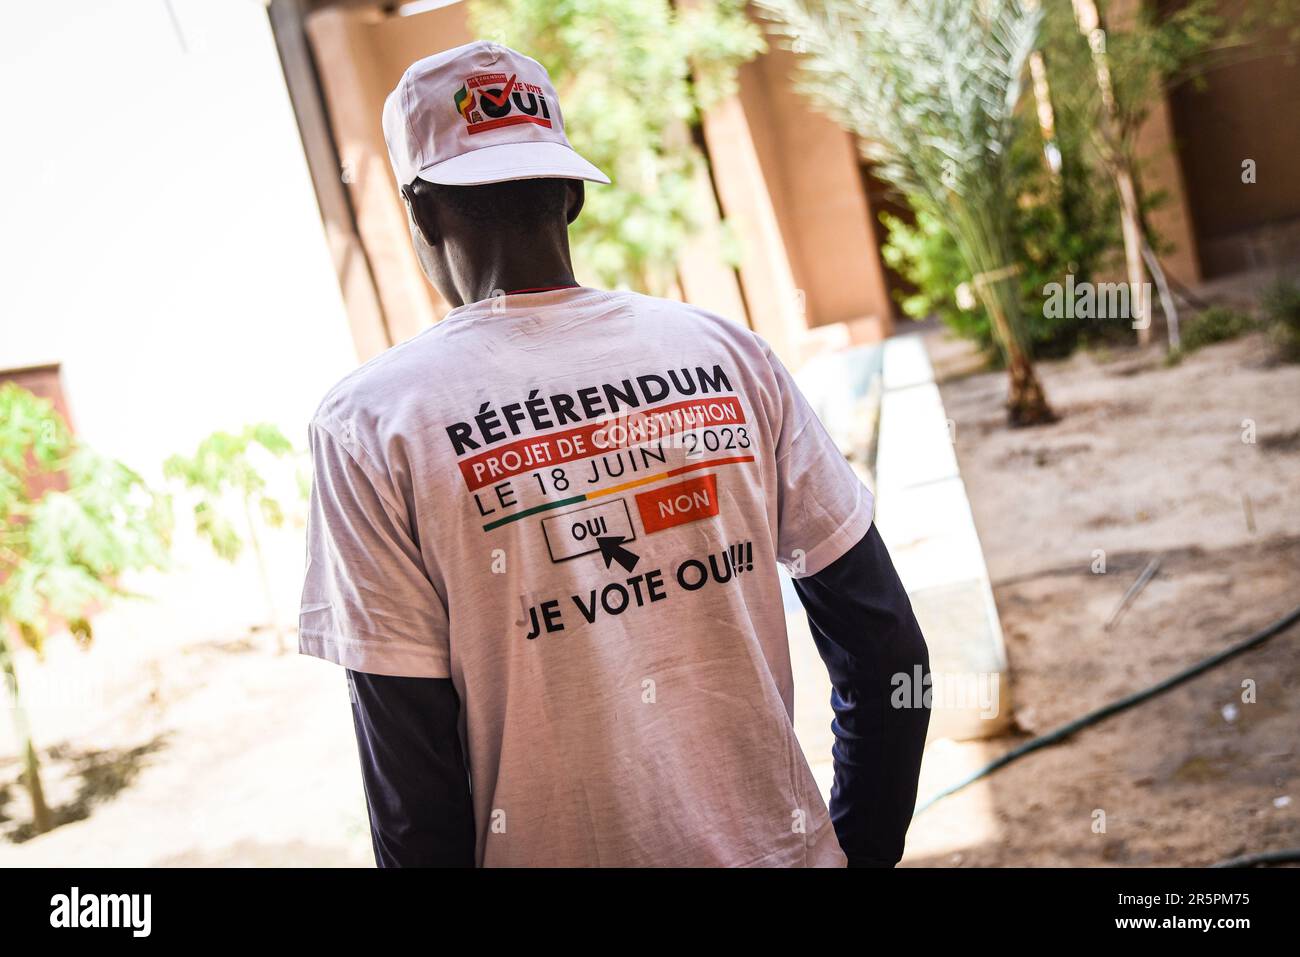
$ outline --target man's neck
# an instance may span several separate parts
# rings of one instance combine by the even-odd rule
[[[500,249],[465,277],[459,289],[467,302],[479,301],[504,293],[577,285],[569,258],[567,246],[562,249],[530,249],[526,241],[521,241],[516,245]]]

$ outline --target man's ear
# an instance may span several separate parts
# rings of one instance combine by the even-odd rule
[[[567,180],[566,223],[571,225],[578,217],[585,203],[585,190],[583,180]]]
[[[430,246],[437,245],[440,236],[436,223],[428,214],[424,203],[419,202],[411,185],[403,185],[401,189],[401,193],[412,221],[423,238]]]

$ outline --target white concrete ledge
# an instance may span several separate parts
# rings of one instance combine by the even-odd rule
[[[875,468],[876,524],[892,556],[929,644],[935,680],[931,736],[966,739],[988,737],[1002,732],[1010,722],[1010,689],[1004,642],[980,543],[954,452],[948,421],[921,336],[907,335],[886,340],[883,353],[881,405]]]

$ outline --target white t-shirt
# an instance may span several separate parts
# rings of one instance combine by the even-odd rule
[[[844,861],[816,784],[793,732],[793,682],[776,560],[797,576],[816,574],[864,537],[872,520],[872,500],[765,342],[742,326],[690,306],[635,294],[577,288],[507,296],[456,308],[440,323],[362,366],[327,394],[310,427],[315,476],[308,530],[308,564],[300,620],[300,650],[365,673],[451,678],[460,697],[481,865],[841,865]]]

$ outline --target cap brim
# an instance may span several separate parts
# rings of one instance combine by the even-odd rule
[[[609,178],[566,144],[552,142],[528,142],[495,145],[479,148],[426,168],[417,174],[418,178],[432,183],[446,185],[481,185],[532,178],[555,178],[578,179],[604,184],[610,184]]]

